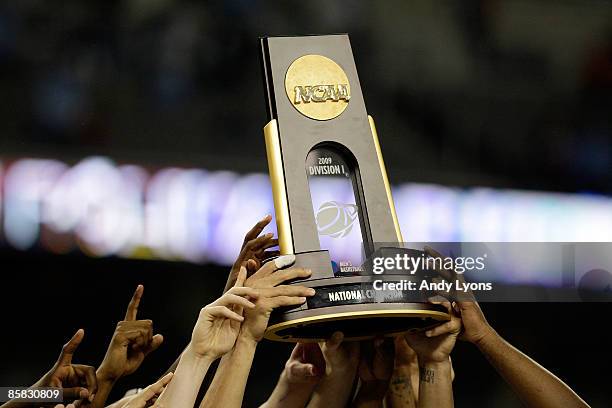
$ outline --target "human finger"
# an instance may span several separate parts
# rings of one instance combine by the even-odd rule
[[[222,317],[239,322],[242,322],[244,319],[244,317],[224,306],[212,306],[214,307],[207,308],[210,315],[214,317]]]
[[[272,220],[272,216],[268,214],[254,225],[246,234],[244,239],[244,243],[243,245],[259,236],[259,235],[263,230],[270,222]]]
[[[269,244],[273,237],[273,233],[267,233],[267,234],[260,236],[250,240],[243,245],[241,252],[241,258],[248,258],[249,254],[253,254],[263,249],[271,247],[265,245]]]
[[[247,271],[245,266],[241,266],[237,276],[236,281],[234,285],[234,287],[243,287],[247,277]]]
[[[305,286],[297,285],[282,285],[271,288],[260,289],[260,295],[264,297],[272,298],[276,296],[299,296],[301,297],[312,296],[316,293],[314,289]]]
[[[227,293],[211,304],[217,306],[226,306],[233,305],[245,307],[251,309],[255,307],[255,304],[243,297],[231,293]]]
[[[252,298],[255,299],[259,298],[260,294],[259,291],[253,288],[247,287],[235,286],[226,293],[243,297],[247,297],[247,296]]]
[[[307,278],[311,276],[313,272],[309,269],[301,268],[292,268],[288,269],[278,270],[271,275],[270,276],[272,285],[275,286],[281,283],[291,280],[301,278]]]
[[[451,320],[447,322],[426,331],[425,332],[425,337],[436,337],[444,334],[451,333],[458,333],[461,328],[461,320],[457,318],[451,318]]]
[[[327,351],[335,351],[341,344],[344,338],[344,334],[338,331],[333,333],[331,337],[325,343],[326,352]]]
[[[138,285],[128,305],[125,316],[124,321],[131,321],[136,320],[138,309],[144,289],[143,285]]]
[[[271,234],[266,234],[267,239],[260,243],[259,244],[256,250],[254,250],[258,257],[262,258],[264,254],[267,249],[275,247],[279,245],[278,239],[273,238],[273,234],[269,233]]]
[[[288,369],[291,375],[297,377],[316,377],[317,375],[316,368],[313,364],[305,363],[294,362],[289,365]]]
[[[161,394],[165,387],[169,384],[173,377],[174,372],[170,372],[164,376],[160,379],[154,383],[148,386],[136,396],[138,399],[144,402],[148,401],[157,396]]]
[[[272,298],[270,302],[271,302],[272,308],[276,308],[286,306],[290,306],[301,305],[306,301],[306,297],[286,296],[279,296]]]
[[[63,347],[58,361],[60,365],[67,365],[71,363],[73,355],[83,339],[84,335],[84,329],[79,329],[67,343]]]
[[[152,337],[151,341],[145,351],[146,354],[156,350],[158,348],[163,344],[164,339],[163,335],[159,334],[157,334]]]
[[[266,260],[280,255],[280,251],[278,250],[270,250],[268,251],[264,251],[264,252],[261,258],[262,260]]]
[[[280,269],[283,269],[292,265],[295,263],[295,255],[289,254],[280,256],[272,261],[265,264],[256,272],[252,275],[250,279],[260,279],[265,277]]]

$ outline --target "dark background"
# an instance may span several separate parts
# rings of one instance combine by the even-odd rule
[[[66,1],[21,0],[0,2],[0,159],[39,156],[74,161],[95,153],[152,167],[169,165],[263,172],[267,170],[261,129],[266,120],[256,37],[265,35],[349,32],[369,113],[375,117],[391,182],[412,181],[456,185],[612,194],[612,2],[601,0],[348,1],[174,1],[170,0]],[[171,262],[89,258],[79,254],[51,255],[37,251],[15,252],[5,248],[0,253],[2,278],[0,300],[2,331],[0,385],[29,385],[51,366],[62,346],[79,327],[85,328],[86,337],[75,358],[79,362],[97,365],[137,283],[146,285],[140,316],[152,319],[167,341],[135,374],[118,384],[115,396],[132,387],[147,385],[172,363],[187,341],[199,309],[220,294],[228,267]],[[565,380],[593,406],[609,406],[611,304],[483,304],[489,321],[507,339]],[[453,354],[457,407],[510,407],[519,405],[504,384],[472,346],[460,343]],[[254,406],[266,399],[289,352],[288,346],[265,341],[260,345],[248,387],[245,406]]]

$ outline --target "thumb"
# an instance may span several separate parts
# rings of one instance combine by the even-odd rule
[[[156,350],[163,343],[164,339],[164,338],[161,334],[157,334],[152,337],[152,338],[150,343],[146,351],[146,354]]]

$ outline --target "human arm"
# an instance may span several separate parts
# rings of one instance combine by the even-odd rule
[[[267,250],[278,245],[278,240],[273,238],[273,234],[269,233],[264,235],[260,235],[266,226],[272,221],[271,215],[267,215],[255,224],[245,235],[241,249],[236,259],[229,272],[226,284],[222,293],[225,293],[234,285],[241,267],[245,266],[249,275],[259,269],[264,261],[269,258],[278,255],[278,250]],[[172,365],[168,368],[164,374],[175,371],[182,355],[179,355]]]
[[[384,404],[384,400],[389,388],[389,383],[393,373],[394,363],[394,342],[390,339],[377,338],[370,342],[362,342],[361,349],[361,356],[358,370],[360,383],[356,396],[351,407],[360,408],[382,408]]]
[[[68,342],[64,345],[57,361],[51,369],[31,387],[55,387],[62,388],[64,401],[83,400],[92,401],[98,388],[94,368],[90,366],[75,364],[72,363],[73,356],[84,337],[84,329],[79,329]],[[32,403],[26,403],[15,401],[9,401],[0,407],[5,408],[30,407]]]
[[[489,325],[478,303],[473,297],[469,299],[456,301],[456,308],[461,317],[464,327],[460,339],[467,341],[476,345],[481,352],[510,386],[521,401],[528,407],[546,408],[561,407],[588,407],[589,405],[561,380],[545,368],[507,342]],[[441,255],[431,248],[425,248],[426,252],[433,257],[441,257]],[[462,275],[455,275],[451,278],[463,279]]]
[[[330,339],[319,344],[326,363],[325,373],[315,390],[309,403],[307,408],[332,407],[342,407],[346,405],[351,396],[359,363],[360,347],[359,342],[343,342],[345,336],[340,332],[335,332]]]
[[[254,289],[241,286],[246,278],[246,268],[242,267],[235,286],[214,302],[208,305],[201,310],[193,331],[191,341],[183,352],[172,381],[157,401],[157,405],[175,408],[186,407],[191,408],[195,403],[198,391],[211,363],[219,357],[230,351],[234,346],[244,318],[239,310],[243,308],[247,310],[255,308],[255,304],[245,298],[247,297],[253,300],[257,299],[259,295]]]
[[[263,262],[268,258],[279,255],[278,250],[267,250],[278,245],[278,240],[273,238],[273,234],[271,233],[260,235],[273,218],[269,215],[267,215],[259,221],[246,233],[238,256],[230,270],[224,292],[233,286],[240,269],[244,266],[249,274],[253,273],[261,268]]]
[[[200,406],[205,407],[216,407],[221,406],[231,408],[241,406],[246,384],[258,342],[262,339],[273,309],[283,306],[296,306],[305,302],[305,297],[314,295],[314,290],[299,285],[282,285],[284,281],[311,276],[311,272],[306,270],[297,268],[281,270],[294,262],[294,256],[286,255],[266,264],[246,280],[246,285],[258,289],[259,297],[253,310],[245,310],[245,320],[243,324],[234,349],[222,359],[214,378]]]
[[[391,379],[386,397],[387,408],[416,408],[418,399],[419,373],[418,359],[416,354],[407,343],[404,336],[401,335],[394,338],[395,352],[395,362]]]
[[[487,322],[477,302],[457,302],[462,317],[464,321],[465,331],[462,337],[476,345],[481,352],[512,389],[521,401],[528,407],[546,408],[561,407],[589,407],[589,405],[561,380],[545,368],[502,338]]]
[[[118,322],[103,360],[95,373],[98,380],[98,391],[92,404],[93,408],[103,408],[115,384],[119,379],[136,371],[140,366],[147,355],[158,348],[163,343],[163,337],[159,334],[153,335],[153,324],[151,320],[137,320],[137,313],[144,290],[143,285],[138,285],[128,305],[124,320]]]
[[[461,330],[461,320],[455,312],[449,302],[443,302],[449,313],[450,317],[449,321],[425,332],[406,334],[405,338],[408,344],[417,354],[419,366],[419,383],[418,408],[449,408],[454,406],[452,386],[452,367],[450,359],[450,354],[454,347]]]

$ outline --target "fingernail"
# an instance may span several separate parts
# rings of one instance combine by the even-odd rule
[[[94,398],[95,398],[95,394],[91,394],[89,398],[89,401],[92,402],[93,402]]]
[[[307,294],[311,296],[315,294],[316,293],[315,289],[310,288],[307,290]]]
[[[303,304],[306,300],[306,298],[304,297],[299,297],[299,299]]]
[[[432,331],[426,331],[425,333],[426,337],[431,337],[432,335]]]
[[[295,263],[295,255],[291,254],[287,255],[284,255],[279,257],[274,260],[275,264],[278,269],[281,269],[291,265]]]
[[[267,237],[265,238],[269,238],[273,237],[273,233],[267,233],[265,236]]]
[[[264,221],[268,220],[272,218],[270,214],[266,215],[266,216],[262,218],[262,221]]]
[[[310,269],[305,269],[305,273],[308,275],[312,275],[312,270]]]

